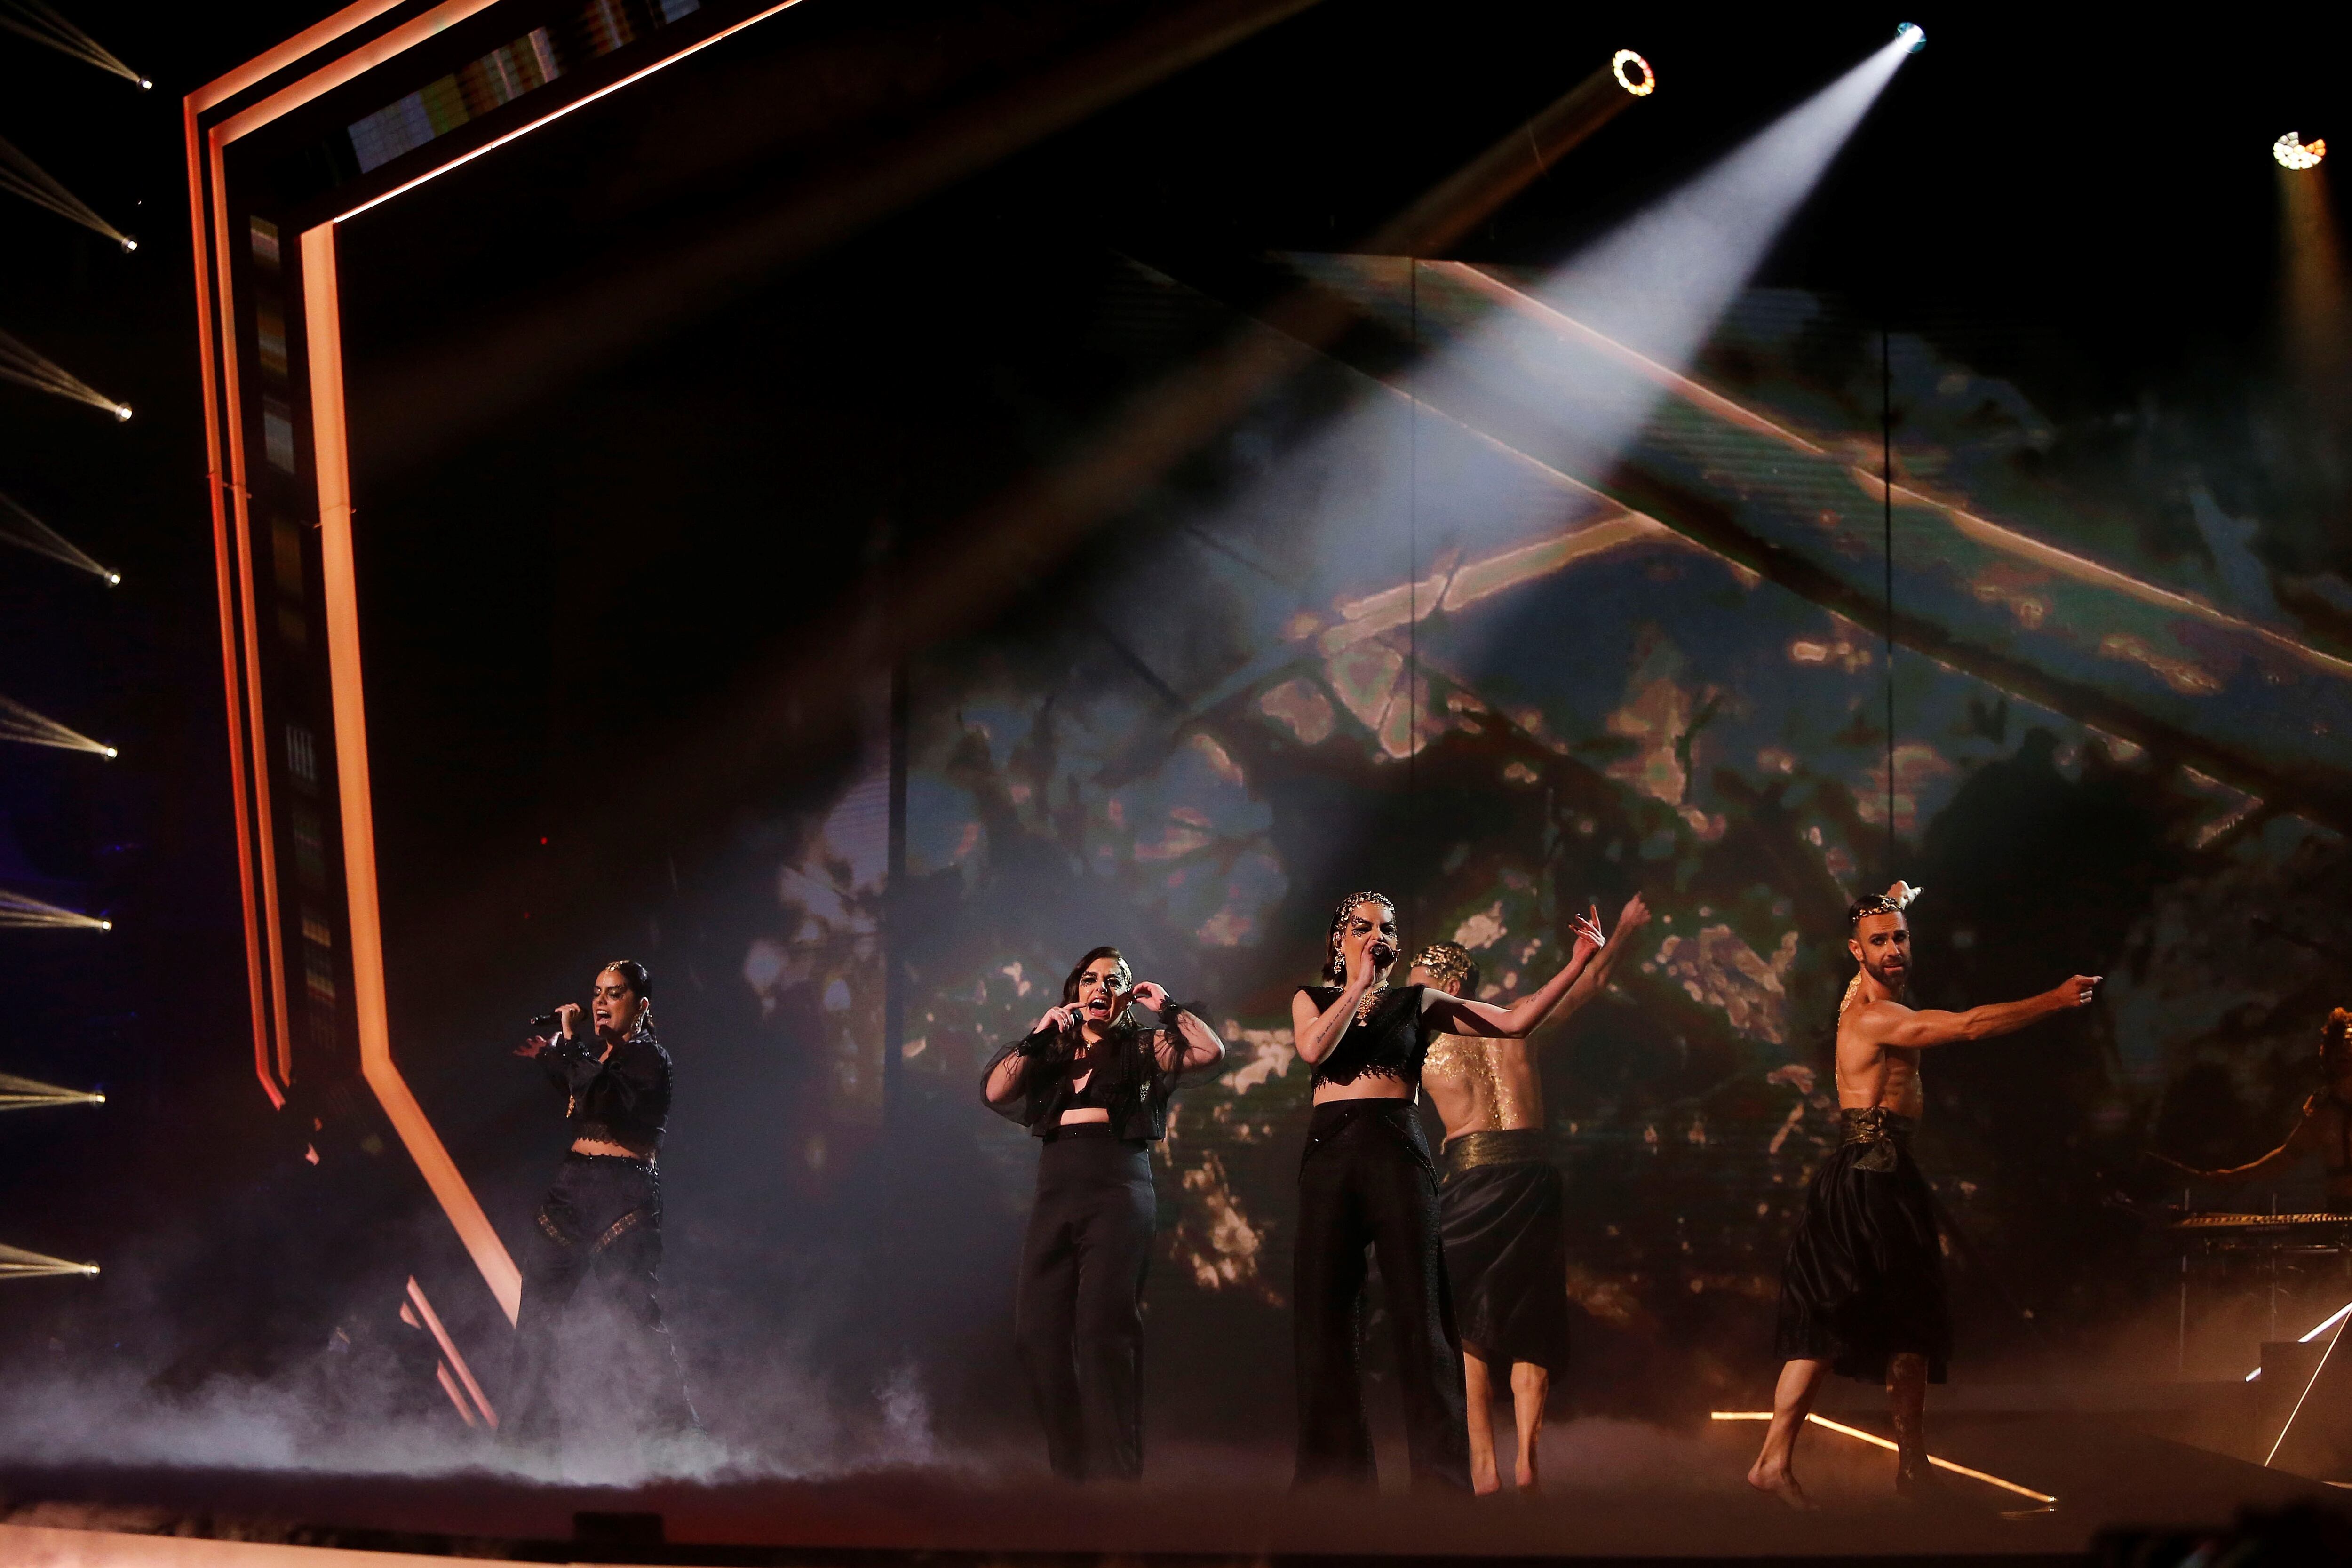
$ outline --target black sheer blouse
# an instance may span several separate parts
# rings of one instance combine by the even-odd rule
[[[614,1043],[609,1057],[599,1062],[604,1042],[593,1036],[555,1039],[539,1058],[551,1080],[568,1093],[567,1113],[574,1138],[614,1142],[650,1153],[657,1149],[663,1135],[672,1094],[670,1058],[650,1029]]]
[[[1348,1085],[1367,1075],[1391,1078],[1413,1087],[1419,1082],[1425,1056],[1433,1036],[1424,1023],[1424,985],[1392,986],[1379,995],[1363,1024],[1350,1021],[1333,1050],[1313,1068],[1312,1085]],[[1343,994],[1341,986],[1319,984],[1300,988],[1320,1012],[1328,1009]]]
[[[987,1100],[992,1109],[1042,1138],[1054,1133],[1066,1110],[1096,1106],[1108,1111],[1114,1136],[1129,1142],[1156,1142],[1164,1137],[1168,1105],[1181,1079],[1183,1068],[1163,1066],[1160,1053],[1164,1039],[1180,1065],[1184,1048],[1181,1036],[1171,1031],[1127,1026],[1111,1032],[1107,1040],[1114,1048],[1093,1068],[1083,1089],[1075,1087],[1076,1079],[1089,1069],[1078,1060],[1067,1037],[1049,1029],[1002,1047],[988,1060],[982,1076],[983,1101],[988,1081],[1006,1058],[1018,1052],[1029,1057],[1020,1094],[1003,1104]]]

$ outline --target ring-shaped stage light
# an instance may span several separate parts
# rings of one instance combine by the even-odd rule
[[[1636,97],[1649,96],[1655,90],[1656,79],[1654,69],[1643,57],[1630,49],[1619,49],[1612,58],[1612,68],[1618,84],[1630,94]],[[1638,68],[1640,74],[1638,82],[1628,74],[1628,66]]]
[[[2325,159],[2326,148],[2324,139],[2315,139],[2308,143],[2303,142],[2297,132],[2290,132],[2276,140],[2273,147],[2273,159],[2285,169],[2299,171],[2314,168]]]
[[[1897,39],[1909,39],[1906,52],[1916,54],[1925,47],[1925,31],[1917,24],[1906,21],[1899,25],[1896,30]]]

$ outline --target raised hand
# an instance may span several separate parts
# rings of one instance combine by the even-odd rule
[[[1651,912],[1643,896],[1636,892],[1622,908],[1614,931],[1614,939],[1622,940],[1649,922]]]
[[[2104,976],[2075,975],[2055,989],[2065,1005],[2078,1007],[2088,1005],[2095,999],[2096,987]]]
[[[1608,940],[1600,923],[1597,904],[1590,906],[1587,912],[1575,916],[1572,922],[1574,936],[1573,949],[1578,952],[1595,952],[1605,947]]]
[[[546,1037],[534,1034],[516,1047],[512,1053],[516,1057],[529,1059],[537,1058],[549,1049],[551,1043]]]
[[[568,1039],[572,1038],[577,1034],[577,1026],[583,1010],[576,1004],[566,1003],[560,1005],[555,1009],[563,1037]]]
[[[1033,1030],[1033,1034],[1049,1031],[1065,1032],[1077,1026],[1077,1010],[1074,1005],[1063,1005],[1049,1008],[1040,1018]]]
[[[1148,1010],[1155,1012],[1162,1010],[1168,1003],[1168,994],[1162,986],[1151,982],[1137,982],[1128,994],[1131,999]]]
[[[1380,945],[1377,940],[1367,942],[1359,949],[1348,965],[1348,982],[1352,986],[1359,986],[1368,989],[1379,981],[1379,966],[1373,956],[1375,948]]]

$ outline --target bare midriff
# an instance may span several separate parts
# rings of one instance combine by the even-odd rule
[[[1318,1105],[1331,1102],[1379,1099],[1412,1100],[1418,1087],[1383,1073],[1361,1072],[1351,1081],[1346,1083],[1322,1082],[1314,1087],[1312,1103]]]
[[[574,1140],[571,1147],[572,1152],[589,1156],[617,1157],[649,1163],[655,1159],[656,1152],[650,1148],[641,1149],[614,1141],[583,1137]]]

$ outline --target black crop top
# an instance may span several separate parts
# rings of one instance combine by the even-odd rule
[[[1116,1051],[1090,1071],[1084,1089],[1074,1088],[1074,1053],[1056,1031],[1045,1031],[1002,1047],[989,1060],[982,1075],[983,1100],[987,1083],[1005,1058],[1026,1047],[1031,1059],[1023,1080],[1023,1092],[1005,1104],[988,1103],[1001,1114],[1029,1128],[1034,1136],[1047,1137],[1059,1127],[1063,1114],[1072,1109],[1093,1107],[1108,1110],[1114,1135],[1129,1142],[1153,1142],[1164,1137],[1168,1105],[1181,1078],[1181,1069],[1161,1065],[1159,1049],[1163,1031],[1129,1026],[1115,1033]]]
[[[1349,1085],[1366,1074],[1395,1079],[1410,1086],[1417,1085],[1433,1035],[1424,1023],[1424,985],[1391,986],[1379,995],[1363,1025],[1350,1021],[1333,1050],[1313,1068],[1312,1084]],[[1300,988],[1320,1012],[1328,1009],[1343,994],[1341,987],[1319,984]]]
[[[648,1029],[614,1043],[609,1057],[599,1062],[604,1042],[592,1036],[555,1039],[539,1058],[551,1080],[569,1094],[568,1114],[574,1138],[614,1142],[650,1153],[659,1148],[671,1100],[671,1062],[664,1047]]]

